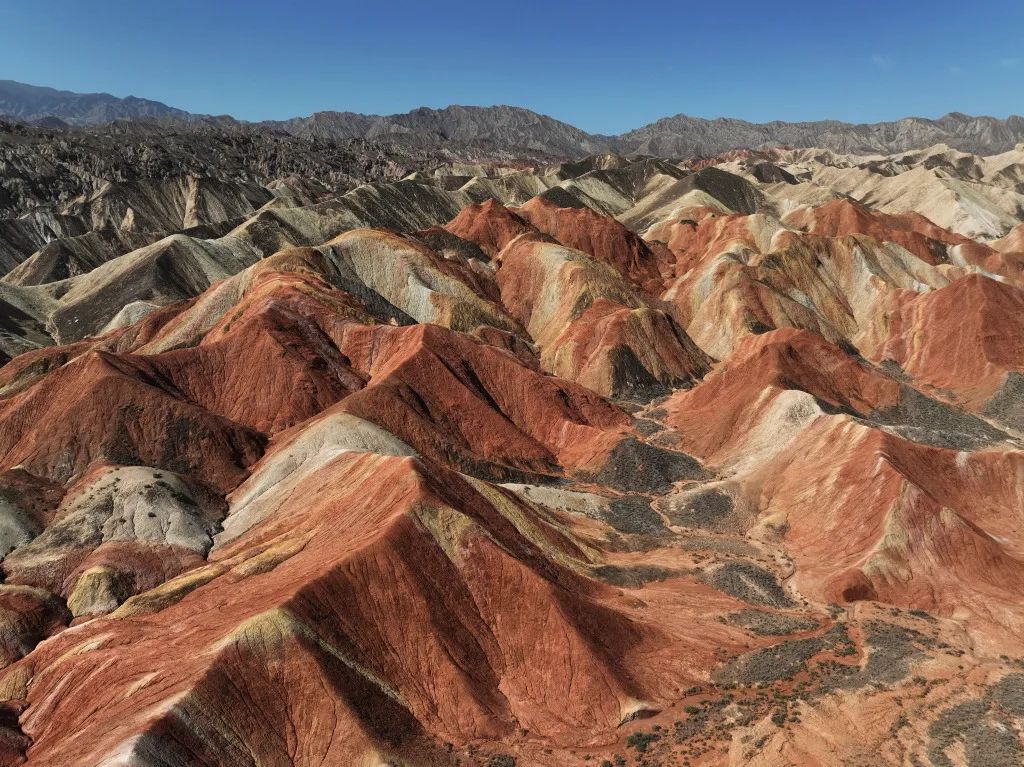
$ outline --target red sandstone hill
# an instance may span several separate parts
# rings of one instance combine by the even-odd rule
[[[585,208],[560,208],[545,198],[535,197],[516,212],[537,229],[566,246],[586,253],[597,260],[610,265],[630,281],[655,296],[664,289],[663,280],[670,272],[673,257],[658,243],[649,244],[614,219]]]
[[[128,767],[390,765],[446,767],[909,764],[935,766],[1022,763],[1024,602],[1024,293],[1019,282],[1019,226],[979,242],[963,230],[1004,220],[1016,177],[1012,157],[980,161],[945,152],[862,164],[805,149],[738,153],[700,163],[702,176],[658,160],[602,157],[544,168],[442,168],[311,203],[273,187],[274,199],[221,238],[213,230],[118,254],[116,237],[55,245],[32,261],[75,275],[56,283],[3,282],[0,393],[0,764]],[[900,211],[897,192],[938,162],[948,175],[968,167],[978,200]],[[852,202],[850,188],[889,190],[885,205]]]
[[[536,229],[532,225],[515,213],[493,199],[489,199],[483,203],[467,206],[456,217],[446,224],[446,229],[457,236],[476,243],[488,257],[493,257],[511,241],[521,234]]]
[[[1024,289],[976,275],[970,275],[939,290],[920,294],[899,294],[887,307],[888,319],[885,340],[879,343],[879,330],[870,335],[868,341],[873,358],[895,360],[914,380],[948,393],[970,407],[981,407],[1006,380],[1009,375],[1024,373]]]

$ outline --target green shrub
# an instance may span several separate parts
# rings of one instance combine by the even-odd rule
[[[626,740],[627,747],[635,748],[638,753],[642,753],[646,752],[651,743],[660,740],[661,736],[655,733],[635,732],[628,736]]]

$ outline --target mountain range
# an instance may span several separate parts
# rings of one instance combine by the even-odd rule
[[[0,114],[14,119],[31,122],[54,118],[70,125],[104,124],[120,119],[139,119],[170,118],[184,120],[194,119],[188,112],[170,107],[159,102],[133,97],[120,98],[104,93],[78,93],[46,87],[29,85],[9,80],[0,80]]]
[[[285,120],[254,123],[259,127],[309,138],[382,140],[416,148],[458,147],[495,147],[507,150],[527,150],[567,158],[601,152],[640,153],[668,157],[707,156],[734,149],[774,147],[819,147],[846,153],[891,153],[919,149],[941,143],[970,153],[991,154],[1006,151],[1024,141],[1024,117],[1012,115],[1004,119],[953,113],[937,119],[909,117],[895,121],[861,124],[834,121],[753,123],[735,119],[706,119],[677,114],[616,136],[592,134],[548,116],[515,106],[451,106],[440,109],[419,108],[407,113],[386,116],[330,111]],[[65,123],[71,126],[101,125],[119,120],[155,120],[161,122],[233,122],[232,118],[197,115],[154,101],[132,97],[120,98],[107,94],[82,94],[0,80],[0,115],[25,122]]]

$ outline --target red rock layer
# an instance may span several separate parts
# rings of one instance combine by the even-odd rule
[[[258,277],[249,290],[244,301],[211,330],[198,346],[145,357],[152,366],[190,400],[210,411],[260,432],[272,433],[299,423],[362,387],[365,381],[350,369],[345,358],[318,323],[318,318],[332,314],[336,323],[349,315],[367,320],[359,305],[342,293],[332,291],[321,281],[297,275],[268,272]],[[260,371],[258,385],[254,385],[253,371]]]
[[[930,264],[944,263],[948,258],[947,252],[949,247],[955,245],[965,246],[970,253],[969,261],[973,263],[983,260],[989,249],[962,235],[956,234],[936,225],[920,214],[910,213],[894,215],[872,210],[854,201],[847,199],[839,199],[814,208],[801,208],[788,215],[785,219],[786,224],[812,234],[830,237],[841,237],[853,234],[862,234],[870,236],[879,241],[895,242]]]
[[[668,386],[687,384],[707,371],[709,359],[664,310],[646,306],[637,289],[615,269],[580,252],[547,240],[542,235],[525,235],[510,243],[499,255],[498,283],[503,301],[512,315],[525,326],[541,350],[541,365],[552,374],[582,382],[602,395],[619,397]]]
[[[783,532],[784,545],[796,563],[800,590],[814,598],[842,601],[876,600],[909,607],[915,607],[966,620],[973,634],[992,653],[1013,645],[1024,625],[1014,596],[1024,584],[1019,531],[1023,522],[1019,500],[1024,492],[1024,453],[991,451],[968,454],[917,444],[836,417],[816,419],[805,432],[750,480],[759,493],[762,518]]]
[[[534,227],[566,246],[586,253],[597,260],[612,266],[624,277],[650,294],[657,295],[664,289],[664,280],[671,272],[674,256],[661,244],[649,244],[614,219],[586,208],[561,208],[542,197],[535,197],[517,210],[517,214]]]
[[[569,376],[589,389],[615,396],[627,395],[634,392],[657,391],[676,386],[683,386],[701,378],[709,369],[710,361],[668,313],[648,308],[631,309],[599,297],[555,339],[552,345],[554,351],[544,356],[552,370]]]
[[[160,377],[146,359],[103,352],[88,352],[67,363],[28,389],[0,403],[0,468],[18,468],[61,483],[84,471],[93,462],[134,463],[183,471],[225,491],[244,478],[246,468],[261,454],[264,442],[262,435],[197,406],[184,397],[170,381]]]
[[[205,335],[198,346],[154,355],[116,355],[94,351],[75,359],[0,409],[10,460],[62,481],[96,461],[143,464],[172,469],[193,467],[198,476],[222,488],[234,486],[262,447],[261,435],[288,428],[348,397],[341,409],[376,423],[437,460],[491,461],[517,469],[551,472],[564,465],[588,464],[607,451],[625,433],[625,417],[587,389],[537,374],[509,352],[437,326],[367,326],[349,316],[359,312],[345,303],[347,297],[301,275],[264,272],[244,300]],[[51,408],[70,406],[57,393],[69,385],[80,393],[82,409],[90,409],[95,426],[78,424],[76,441],[49,426]],[[186,418],[190,434],[199,434],[181,455],[171,457],[159,452],[170,437],[159,436]],[[45,463],[56,452],[47,438],[76,447],[72,462]],[[110,431],[102,409],[108,395],[117,414],[132,413]],[[253,386],[252,370],[260,370],[259,386]],[[159,430],[153,439],[141,439],[151,429]],[[150,414],[160,422],[152,426],[144,419]]]
[[[736,633],[707,615],[658,627],[609,588],[580,577],[568,565],[586,555],[571,540],[507,495],[410,459],[341,454],[298,488],[274,517],[213,556],[211,564],[128,603],[119,612],[64,633],[7,671],[0,684],[29,706],[21,727],[32,740],[27,764],[93,765],[114,758],[142,760],[157,756],[190,762],[230,763],[242,757],[266,764],[285,759],[296,766],[400,759],[442,763],[442,742],[508,741],[524,731],[553,744],[583,744],[599,732],[615,727],[640,705],[656,705],[692,679],[687,669],[711,662],[712,645],[730,646]],[[695,594],[713,614],[729,604],[698,585]]]
[[[896,381],[869,368],[848,353],[807,331],[788,328],[744,338],[730,357],[694,389],[673,394],[663,406],[668,412],[666,422],[680,432],[684,450],[711,459],[724,457],[741,446],[758,425],[774,397],[785,390],[801,390],[831,407],[865,415],[896,406],[900,400],[900,387]]]
[[[648,239],[664,242],[677,258],[676,274],[682,275],[694,268],[704,259],[715,256],[737,246],[759,252],[763,246],[758,226],[763,220],[763,216],[749,216],[741,214],[722,215],[707,208],[692,208],[683,211],[679,219],[667,220],[654,226],[648,233]]]
[[[376,327],[351,327],[339,344],[355,369],[367,377],[368,387],[340,403],[339,410],[373,421],[426,455],[442,460],[453,457],[457,461],[489,461],[518,469],[545,472],[554,471],[559,464],[567,467],[589,465],[602,456],[623,436],[628,424],[623,414],[589,390],[559,379],[537,374],[506,353],[471,338],[433,326],[421,325],[408,328]]]
[[[1004,253],[1024,253],[1024,223],[1021,223],[1012,229],[1007,235],[991,243],[991,246],[998,251]]]
[[[800,208],[784,218],[787,226],[795,227],[812,234],[833,237],[840,237],[852,234],[865,234],[881,242],[893,242],[902,246],[929,264],[953,263],[968,264],[1019,282],[1024,274],[1024,254],[1012,252],[1012,233],[1007,238],[1007,249],[997,248],[996,243],[984,244],[938,226],[920,214],[912,212],[893,215],[875,211],[849,199],[839,199],[814,208]]]
[[[925,293],[903,292],[893,298],[885,308],[888,322],[873,329],[860,343],[871,358],[895,360],[918,383],[948,393],[968,407],[980,409],[1004,381],[1008,372],[1024,370],[1024,289],[977,275],[969,275],[943,288]]]
[[[492,258],[510,242],[521,234],[535,230],[527,221],[493,199],[489,199],[483,203],[475,204],[463,208],[455,219],[446,224],[445,228],[457,236],[475,243],[488,255]]]

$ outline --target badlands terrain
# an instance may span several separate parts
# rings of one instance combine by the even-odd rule
[[[136,124],[91,131],[9,125],[3,132],[0,250],[0,764],[74,767],[311,766],[504,767],[875,765],[990,767],[1024,763],[1024,144],[983,156],[943,146],[855,156],[817,148],[738,151],[697,159],[599,154],[565,163],[478,146],[472,158],[410,143],[399,152],[369,136],[329,139],[210,124],[172,129]]]

